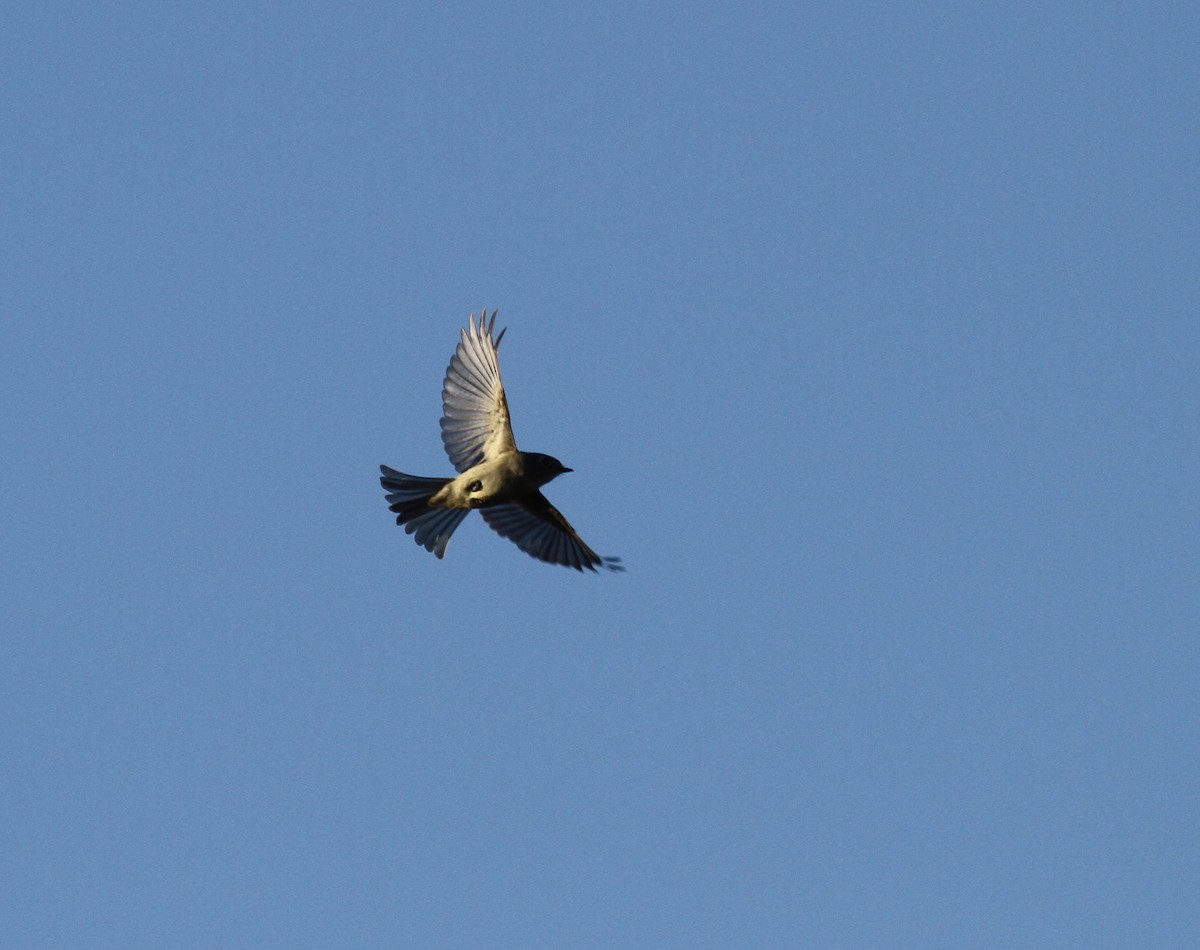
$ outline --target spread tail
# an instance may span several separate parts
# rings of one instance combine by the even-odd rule
[[[386,497],[391,511],[397,514],[397,524],[405,526],[406,532],[414,535],[416,542],[441,559],[454,531],[469,512],[469,509],[431,507],[428,503],[430,498],[452,479],[412,476],[382,465],[380,483],[387,493]]]

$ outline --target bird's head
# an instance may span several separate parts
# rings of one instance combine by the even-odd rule
[[[559,475],[573,470],[564,466],[560,461],[551,456],[539,453],[522,453],[525,466],[526,475],[534,479],[539,486],[547,483]]]

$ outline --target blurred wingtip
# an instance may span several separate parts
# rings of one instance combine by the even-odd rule
[[[626,568],[621,562],[621,557],[601,557],[601,567],[611,572],[617,573],[622,572],[626,572]]]

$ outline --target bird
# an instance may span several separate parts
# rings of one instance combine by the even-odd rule
[[[505,332],[495,333],[496,310],[489,316],[485,308],[477,325],[472,312],[442,382],[443,414],[439,424],[445,450],[458,475],[454,478],[413,476],[381,464],[381,483],[397,523],[421,545],[441,560],[455,530],[472,510],[477,508],[488,525],[537,560],[578,570],[625,571],[619,557],[602,557],[589,547],[539,489],[558,476],[572,471],[551,455],[517,450],[498,362],[498,349]]]

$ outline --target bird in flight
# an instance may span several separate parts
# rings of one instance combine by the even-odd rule
[[[381,482],[391,511],[397,514],[396,521],[424,547],[441,559],[454,531],[472,509],[477,509],[491,528],[536,559],[577,569],[623,571],[619,558],[598,556],[579,536],[558,510],[545,497],[539,489],[559,475],[572,471],[552,456],[517,450],[498,363],[498,348],[505,331],[494,334],[496,310],[489,316],[484,309],[477,328],[473,314],[450,363],[443,384],[442,440],[448,457],[459,474],[456,478],[414,477],[381,464]]]

